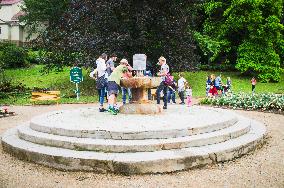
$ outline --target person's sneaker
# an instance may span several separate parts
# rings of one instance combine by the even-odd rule
[[[110,108],[109,111],[112,115],[117,115],[117,111],[113,108]]]
[[[117,113],[121,112],[119,110],[119,108],[114,108],[114,109]]]
[[[105,112],[106,110],[107,109],[101,108],[99,108],[99,112]]]
[[[167,109],[167,106],[163,106],[163,109]]]
[[[182,102],[178,104],[184,105],[186,103]]]

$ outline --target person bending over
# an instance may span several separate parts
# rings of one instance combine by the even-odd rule
[[[129,62],[125,59],[123,59],[120,61],[120,65],[115,68],[108,79],[108,89],[109,101],[108,99],[109,105],[109,112],[114,115],[117,115],[118,111],[118,110],[114,108],[115,103],[116,105],[118,90],[119,92],[120,82],[121,78],[124,77],[124,78],[126,77],[125,74],[129,77],[133,76],[131,75],[132,67],[127,63]]]

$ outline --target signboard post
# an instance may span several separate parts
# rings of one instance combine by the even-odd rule
[[[79,100],[80,91],[79,88],[78,84],[83,81],[83,78],[82,69],[78,67],[73,67],[72,69],[71,67],[70,74],[70,81],[76,84],[76,88],[75,92],[77,96],[77,100]]]

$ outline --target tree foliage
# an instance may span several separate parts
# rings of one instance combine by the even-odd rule
[[[188,70],[195,67],[198,61],[198,56],[195,52],[196,48],[192,34],[187,27],[193,23],[194,17],[193,10],[194,4],[198,0],[183,0],[175,1],[153,0],[111,0],[107,1],[103,0],[62,0],[58,1],[54,0],[24,0],[25,4],[24,10],[27,14],[23,18],[29,27],[31,33],[39,33],[40,35],[33,44],[45,48],[48,52],[48,62],[55,62],[56,66],[65,65],[77,59],[82,62],[92,62],[101,52],[116,53],[122,57],[131,58],[134,53],[145,53],[152,64],[155,64],[159,56],[163,55],[169,60],[171,68],[175,70]]]
[[[250,73],[257,74],[262,81],[279,81],[281,72],[284,71],[281,68],[281,62],[283,62],[284,48],[284,42],[283,35],[284,27],[280,20],[283,19],[283,0],[228,0],[224,1],[216,0],[210,0],[202,5],[202,9],[206,18],[203,23],[203,27],[194,34],[195,38],[198,42],[200,47],[205,55],[209,57],[211,62],[230,62],[231,64],[235,64],[236,68],[243,73]]]

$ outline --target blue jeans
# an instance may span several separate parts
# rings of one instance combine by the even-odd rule
[[[105,89],[107,88],[103,87],[105,88],[98,89],[99,99],[100,106],[103,106],[105,94]]]
[[[185,104],[184,103],[184,91],[179,91],[178,94],[181,100],[181,103]]]
[[[169,89],[167,95],[167,100],[169,104],[171,99],[172,99],[172,102],[175,103],[176,103],[175,100],[175,91],[171,89]]]
[[[126,96],[127,92],[128,94],[129,103],[131,101],[132,97],[131,89],[129,88],[125,88],[121,87],[122,93],[123,104],[126,104]]]
[[[164,106],[167,107],[167,94],[168,86],[164,84],[166,83],[162,82],[161,82],[156,91],[157,100],[157,104],[160,104],[160,94],[162,90],[163,92],[164,97],[163,98]]]

